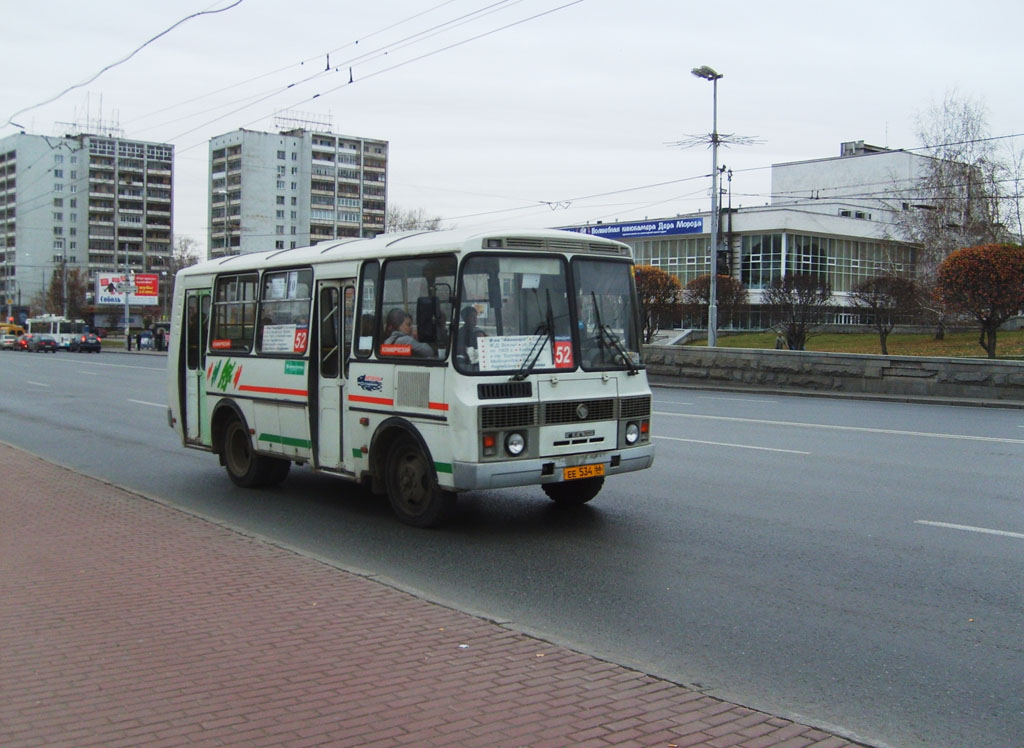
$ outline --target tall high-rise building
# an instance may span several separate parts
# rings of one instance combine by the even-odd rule
[[[371,237],[383,232],[386,208],[388,141],[295,129],[272,134],[241,129],[210,139],[209,227],[208,246],[211,257],[300,246],[341,237]]]
[[[43,308],[36,302],[42,299],[57,273],[78,269],[88,278],[90,291],[97,274],[124,270],[159,273],[171,263],[173,145],[82,133],[55,137],[19,133],[0,140],[0,305],[31,306],[34,313],[63,311]]]

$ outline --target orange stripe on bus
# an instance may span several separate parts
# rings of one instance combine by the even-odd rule
[[[447,403],[429,402],[428,405],[429,408],[435,410],[440,410],[445,411],[449,410],[449,406]]]
[[[360,402],[391,406],[394,405],[394,400],[390,398],[373,397],[358,395],[349,395],[348,398],[350,402]]]

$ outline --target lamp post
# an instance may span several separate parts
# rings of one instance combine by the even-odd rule
[[[127,258],[128,254],[126,248],[126,259],[124,281],[122,284],[124,295],[124,320],[125,342],[126,350],[131,350],[130,329],[130,301],[129,303],[130,287],[133,285],[130,267],[127,263]]]
[[[708,347],[717,346],[717,269],[719,222],[718,195],[718,152],[719,138],[717,130],[717,81],[724,76],[706,65],[691,70],[692,75],[713,82],[713,126],[711,134],[711,140],[713,164],[712,173],[711,208],[711,267],[709,291],[708,330]]]

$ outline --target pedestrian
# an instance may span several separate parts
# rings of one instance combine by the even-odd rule
[[[775,349],[780,350],[786,348],[786,343],[785,339],[781,333],[779,333],[776,338],[775,345]]]

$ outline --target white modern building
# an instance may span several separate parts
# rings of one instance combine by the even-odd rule
[[[896,212],[923,208],[918,201],[908,199],[929,158],[905,151],[883,149],[859,141],[843,143],[838,157],[772,165],[772,198],[769,206],[722,209],[719,271],[741,280],[750,293],[751,315],[740,324],[760,327],[759,307],[762,289],[787,273],[814,273],[827,280],[838,305],[837,322],[847,321],[853,310],[843,309],[845,298],[859,281],[885,273],[914,277],[916,248],[899,240]],[[633,247],[636,263],[660,267],[679,278],[683,286],[696,278],[710,273],[710,213],[700,213],[632,222],[575,226],[570,229],[625,241]]]
[[[241,129],[210,139],[209,223],[208,244],[210,257],[302,246],[339,237],[371,237],[384,232],[387,185],[388,141],[298,129],[272,133]]]
[[[120,271],[126,267],[133,272],[160,273],[171,261],[173,145],[84,133],[52,137],[20,133],[0,139],[0,290],[4,307],[30,307],[49,286],[56,271],[78,268],[88,277],[90,289],[97,274]],[[33,307],[33,313],[63,311]]]

